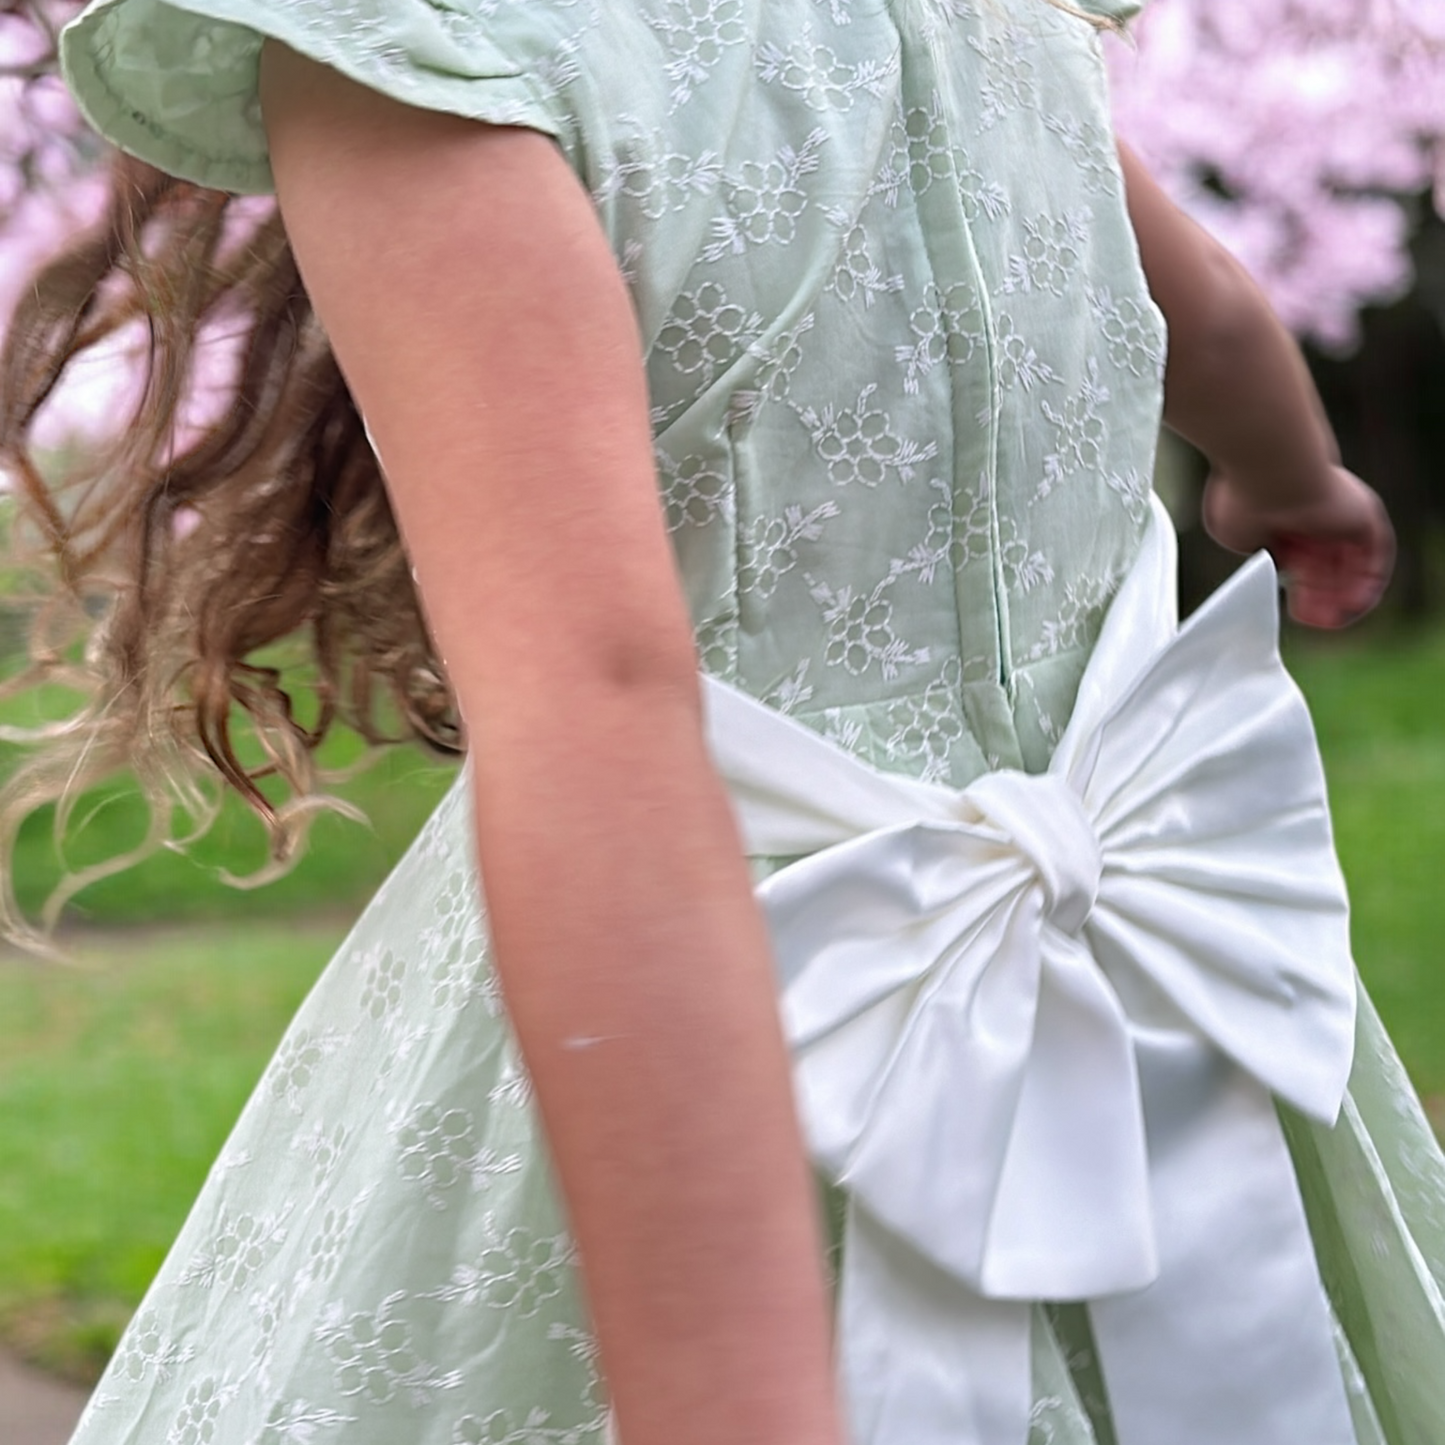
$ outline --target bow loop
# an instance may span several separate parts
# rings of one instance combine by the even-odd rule
[[[991,823],[1000,828],[1028,862],[1043,889],[1045,921],[1062,932],[1076,936],[1091,913],[1098,896],[1103,866],[1100,844],[1093,825],[1078,794],[1063,778],[1050,773],[1034,776],[1015,771],[1002,771],[981,776],[962,795]]]

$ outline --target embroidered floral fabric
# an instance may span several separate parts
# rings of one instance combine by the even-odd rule
[[[255,95],[256,56],[267,34],[406,102],[551,134],[589,188],[637,306],[651,390],[659,481],[706,667],[885,768],[962,786],[989,767],[1043,768],[1069,714],[1082,666],[1142,532],[1159,408],[1164,331],[1143,284],[1112,147],[1096,34],[1088,22],[1037,0],[97,0],[64,36],[67,76],[93,121],[118,143],[173,172],[233,190],[265,190],[271,182]],[[463,791],[459,784],[360,922],[290,1030],[81,1425],[75,1445],[565,1445],[602,1438],[606,1426],[568,1242],[539,1133],[489,970]],[[1445,1169],[1386,1039],[1365,1011],[1356,1089],[1339,1130],[1294,1129],[1299,1170],[1341,1324],[1340,1345],[1362,1444],[1425,1445],[1445,1437]],[[1037,1312],[1035,1445],[1105,1445],[1114,1438],[1082,1308]]]
[[[65,38],[67,72],[86,110],[107,134],[170,170],[228,188],[267,188],[270,179],[254,93],[263,31],[405,101],[554,134],[588,186],[632,290],[647,355],[660,479],[706,666],[889,766],[961,785],[988,766],[1044,766],[1101,617],[1140,537],[1158,415],[1163,326],[1145,291],[1115,165],[1094,28],[1040,0],[448,0],[101,0]]]

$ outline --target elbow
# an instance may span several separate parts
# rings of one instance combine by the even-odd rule
[[[700,711],[699,662],[691,632],[680,626],[667,627],[653,622],[642,625],[612,627],[594,641],[577,660],[578,687],[589,696],[613,700],[620,705],[645,711],[679,705]]]
[[[610,614],[556,633],[531,632],[527,645],[507,649],[504,656],[494,655],[457,678],[457,692],[469,735],[474,741],[487,738],[525,749],[544,747],[560,736],[574,741],[584,731],[595,745],[604,733],[654,738],[674,726],[701,733],[702,714],[697,655],[689,628],[652,621],[634,623]]]

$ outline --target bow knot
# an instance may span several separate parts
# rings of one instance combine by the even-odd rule
[[[1066,780],[1054,774],[1030,775],[1015,771],[1003,771],[981,776],[963,794],[985,820],[1004,831],[1013,847],[1026,858],[1043,891],[1045,921],[1065,934],[1077,935],[1095,906],[1104,864],[1097,834],[1079,796]]]

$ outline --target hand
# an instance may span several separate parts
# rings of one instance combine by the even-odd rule
[[[1207,480],[1203,502],[1204,528],[1221,546],[1245,554],[1264,547],[1271,553],[1286,583],[1289,615],[1302,624],[1322,628],[1341,628],[1361,617],[1378,603],[1392,572],[1395,553],[1395,534],[1379,496],[1344,467],[1330,466],[1317,493],[1308,502],[1266,506],[1255,500],[1231,475],[1218,469]]]

